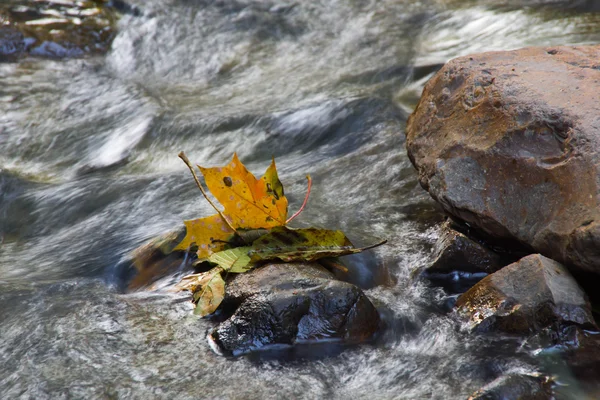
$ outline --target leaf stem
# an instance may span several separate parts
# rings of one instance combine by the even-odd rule
[[[309,174],[306,177],[308,182],[308,186],[304,201],[299,210],[295,213],[288,219],[287,218],[286,224],[290,222],[300,214],[303,210],[307,204],[310,195],[312,184],[312,179]]]
[[[361,252],[362,251],[374,248],[382,245],[387,243],[387,239],[384,239],[377,243],[364,247],[360,248]]]
[[[192,165],[187,157],[182,150],[178,155],[184,162],[187,166],[191,172],[198,187],[202,193],[204,197],[217,212],[229,227],[237,234],[237,230],[233,226],[229,220],[216,206],[210,199],[201,184],[194,170]]]

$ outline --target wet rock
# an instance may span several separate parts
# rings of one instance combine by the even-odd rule
[[[583,394],[580,398],[596,399],[600,398],[600,382],[598,377],[600,376],[600,332],[594,332],[586,331],[578,327],[570,327],[569,337],[570,341],[562,342],[565,348],[564,352],[560,353],[573,377],[578,381],[580,387],[579,390]]]
[[[541,400],[547,400],[554,399],[551,386],[552,382],[548,377],[532,375],[519,374],[515,373],[505,375],[498,378],[485,386],[469,397],[469,400]]]
[[[432,285],[443,287],[445,291],[456,294],[463,293],[489,274],[494,272],[520,258],[515,254],[507,252],[497,246],[493,249],[500,249],[500,254],[487,246],[487,242],[480,237],[469,236],[473,233],[449,219],[449,220],[442,224],[440,235],[434,249],[434,262],[422,270],[421,276],[429,281]]]
[[[527,341],[527,347],[532,350],[543,349],[539,354],[550,362],[555,358],[559,359],[561,363],[565,362],[568,367],[570,372],[580,380],[585,381],[597,381],[598,375],[598,371],[600,371],[600,332],[587,330],[575,325],[547,328],[534,337]],[[599,386],[600,382],[596,382]]]
[[[428,82],[418,105],[408,121],[406,143],[409,156],[418,171],[420,183],[449,214],[494,237],[516,240],[576,270],[600,273],[600,115],[600,46],[529,48],[505,52],[492,52],[458,58],[449,62]]]
[[[335,340],[350,343],[360,342],[372,337],[379,325],[379,314],[370,301],[358,287],[335,279],[331,273],[318,264],[291,263],[267,264],[253,272],[237,275],[227,286],[226,295],[221,307],[225,310],[235,310],[230,318],[220,324],[212,331],[210,338],[224,354],[239,355],[271,345],[292,345],[298,343],[328,340]]]
[[[524,347],[537,356],[546,372],[556,377],[562,384],[555,388],[556,399],[569,398],[595,399],[600,398],[600,383],[598,379],[600,368],[600,332],[586,330],[574,325],[566,326],[553,326],[545,329],[525,342]]]
[[[538,332],[553,324],[571,325],[575,324],[585,328],[596,328],[587,297],[577,283],[564,266],[539,254],[526,257],[486,277],[458,298],[456,305],[458,314],[469,321],[470,327],[478,331],[497,331],[516,334],[526,334]]]
[[[115,26],[117,18],[116,10],[112,7],[112,3],[102,0],[77,1],[73,0],[37,0],[9,1],[0,5],[0,61],[16,61],[20,56],[29,55],[51,58],[78,57],[87,54],[99,54],[108,51],[115,34]]]
[[[186,228],[183,226],[178,229],[166,233],[155,238],[149,242],[135,249],[128,260],[121,265],[120,280],[125,284],[128,291],[134,291],[148,286],[162,278],[177,271],[180,271],[191,265],[196,258],[193,249],[188,252],[173,250],[183,239],[186,234]]]
[[[128,3],[122,0],[110,0],[106,3],[115,9],[120,13],[130,15],[137,17],[143,15],[140,9],[134,5]]]
[[[16,59],[20,55],[25,52],[26,45],[24,34],[14,27],[8,26],[0,26],[0,61],[8,61]],[[0,16],[0,23],[2,20]]]
[[[471,239],[464,234],[456,230],[449,220],[442,225],[440,237],[436,243],[434,250],[435,259],[432,263],[426,270],[427,273],[449,273],[454,271],[493,273],[501,268],[506,264],[501,256],[479,243]]]
[[[569,327],[568,337],[568,341],[563,340],[562,343],[567,345],[567,349],[565,355],[566,361],[574,375],[583,380],[590,381],[595,381],[600,392],[600,383],[598,379],[600,368],[600,332],[594,332],[586,331],[578,327]]]

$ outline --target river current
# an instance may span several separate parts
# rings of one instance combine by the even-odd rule
[[[525,9],[518,1],[398,0],[370,1],[270,1],[132,0],[138,12],[123,15],[110,51],[106,55],[63,60],[27,58],[18,62],[0,64],[0,388],[1,398],[282,399],[463,399],[505,372],[542,373],[545,366],[516,339],[465,334],[448,313],[455,295],[415,278],[414,271],[428,263],[443,214],[420,186],[404,147],[404,125],[427,79],[448,59],[474,52],[511,49],[533,45],[600,43],[600,15],[570,2],[538,1]],[[293,213],[301,204],[306,187],[305,174],[311,174],[314,184],[308,208],[298,219],[300,225],[343,229],[355,242],[385,237],[389,244],[347,259],[355,267],[350,279],[361,286],[380,310],[387,326],[372,343],[349,347],[309,346],[230,359],[214,354],[205,337],[213,322],[193,316],[189,296],[160,290],[123,293],[123,263],[132,249],[188,219],[212,213],[177,154],[183,149],[192,161],[205,166],[226,165],[235,150],[249,169],[261,175],[274,155]],[[576,397],[578,382],[570,382],[570,396]],[[568,370],[558,380],[569,380]]]

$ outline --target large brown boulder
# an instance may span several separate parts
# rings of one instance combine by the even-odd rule
[[[484,53],[455,59],[446,64],[426,85],[421,100],[408,121],[406,143],[409,156],[418,171],[420,183],[447,212],[486,233],[498,238],[516,239],[543,254],[581,271],[600,273],[600,209],[599,205],[600,157],[600,46],[528,48],[513,51]]]
[[[587,329],[596,327],[591,311],[591,307],[586,295],[564,266],[539,254],[535,254],[523,258],[486,277],[458,298],[456,305],[458,314],[468,321],[471,328],[480,331],[496,331],[514,334],[524,334],[537,333],[550,326],[577,325]]]

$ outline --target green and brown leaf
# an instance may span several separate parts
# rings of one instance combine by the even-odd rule
[[[269,233],[254,241],[248,254],[253,262],[272,260],[280,260],[285,262],[304,261],[314,261],[322,258],[336,257],[363,252],[366,248],[356,248],[345,235],[342,231],[312,228],[298,229],[293,229],[285,227],[274,227]],[[383,244],[383,242],[367,247],[371,248]]]

